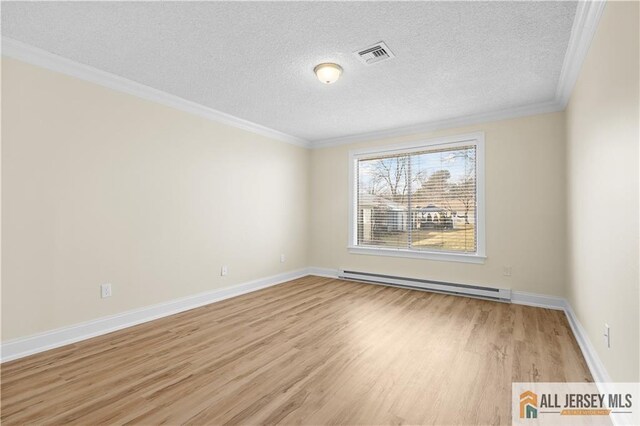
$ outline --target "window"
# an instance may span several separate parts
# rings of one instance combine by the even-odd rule
[[[480,263],[484,262],[484,216],[483,205],[484,183],[484,135],[480,133],[415,143],[383,149],[355,151],[350,154],[351,180],[350,239],[349,250],[354,253],[428,258],[438,260],[449,260]]]

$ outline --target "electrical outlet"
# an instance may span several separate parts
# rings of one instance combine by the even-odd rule
[[[604,328],[604,332],[603,339],[604,337],[604,342],[607,348],[611,348],[610,331],[610,327],[609,325],[605,323]]]
[[[286,262],[286,258],[285,254],[281,254],[280,257],[280,262],[282,263]]]
[[[511,276],[512,274],[512,267],[510,266],[504,266],[503,269],[503,275],[506,276]]]
[[[112,288],[111,283],[105,283],[100,286],[101,292],[101,298],[107,298],[112,296]]]
[[[223,267],[222,265],[221,272],[221,276],[225,276],[228,275],[228,268],[225,264]]]

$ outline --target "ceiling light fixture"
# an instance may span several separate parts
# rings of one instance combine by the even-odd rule
[[[338,64],[332,63],[323,63],[318,65],[313,69],[318,79],[323,83],[327,84],[331,84],[338,80],[342,73],[342,68]]]

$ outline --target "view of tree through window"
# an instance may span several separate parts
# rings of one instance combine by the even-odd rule
[[[371,246],[417,250],[472,253],[476,252],[476,146],[472,145],[459,147],[424,149],[406,154],[361,159],[357,160],[357,245],[362,246]]]

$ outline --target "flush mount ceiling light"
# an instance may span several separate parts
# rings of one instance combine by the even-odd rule
[[[332,63],[323,63],[318,65],[313,69],[318,79],[323,83],[327,84],[331,84],[338,80],[342,72],[342,68],[338,64]]]

